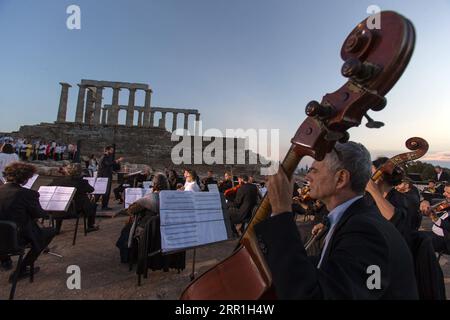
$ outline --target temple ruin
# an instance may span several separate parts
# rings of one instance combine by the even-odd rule
[[[155,107],[151,107],[151,99],[153,91],[148,84],[89,80],[82,79],[80,84],[76,84],[79,88],[74,122],[80,124],[117,126],[119,123],[118,119],[120,110],[126,110],[126,126],[130,127],[134,126],[134,119],[135,111],[138,112],[137,126],[147,128],[159,127],[164,129],[166,121],[166,115],[172,113],[173,119],[172,127],[167,130],[172,131],[178,128],[178,115],[183,113],[184,117],[183,129],[188,130],[189,116],[195,116],[195,123],[200,122],[200,113],[195,109],[186,109]],[[61,92],[57,118],[57,123],[67,123],[67,112],[69,91],[72,86],[64,82],[60,82],[61,88]],[[136,90],[141,90],[145,92],[145,101],[144,106],[135,106]],[[109,88],[113,90],[111,104],[107,104],[103,105],[103,94],[104,90]],[[119,105],[119,97],[121,90],[128,90],[128,105]],[[160,120],[155,127],[154,121],[156,113],[162,114]]]

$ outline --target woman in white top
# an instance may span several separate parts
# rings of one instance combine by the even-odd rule
[[[186,181],[184,187],[184,191],[201,192],[201,190],[199,186],[196,181],[197,176],[195,171],[191,170],[187,170],[186,179]]]
[[[0,177],[3,177],[3,172],[5,167],[10,163],[15,161],[19,161],[19,159],[18,155],[14,153],[14,149],[12,145],[10,144],[5,144],[2,148],[0,154]]]

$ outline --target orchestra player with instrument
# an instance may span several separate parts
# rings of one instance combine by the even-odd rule
[[[268,195],[272,208],[271,218],[256,225],[255,230],[272,274],[277,297],[283,299],[416,299],[418,296],[411,254],[406,243],[392,225],[377,212],[375,207],[367,204],[363,198],[366,186],[371,176],[371,168],[370,155],[366,148],[360,144],[350,142],[343,144],[336,144],[335,151],[328,153],[323,161],[315,161],[307,175],[311,190],[311,197],[321,200],[329,211],[330,228],[327,234],[321,256],[314,263],[307,256],[295,224],[290,215],[291,204],[292,185],[281,168],[277,175],[271,177],[269,181]],[[368,267],[375,265],[382,270],[380,275],[382,286],[375,291],[367,287]]]
[[[414,27],[408,19],[392,11],[382,11],[379,16],[391,27],[374,31],[367,27],[366,20],[359,23],[347,37],[341,49],[341,56],[344,62],[340,73],[349,80],[335,91],[324,95],[321,102],[313,100],[306,105],[305,110],[307,117],[300,125],[290,142],[291,146],[281,164],[277,174],[270,177],[267,195],[261,202],[250,220],[233,253],[190,283],[181,295],[181,299],[268,299],[272,298],[287,299],[415,299],[419,297],[412,257],[409,247],[395,227],[381,215],[376,207],[368,205],[362,198],[371,175],[371,165],[370,154],[364,146],[349,141],[348,129],[359,126],[363,118],[368,119],[367,128],[379,128],[383,124],[372,119],[366,112],[383,110],[387,103],[385,96],[396,83],[405,69],[411,57],[415,41]],[[328,211],[329,230],[325,237],[322,253],[315,259],[308,257],[296,224],[292,216],[293,174],[302,159],[308,155],[315,160],[307,177],[311,187],[310,196],[324,203]],[[379,285],[370,282],[374,277],[379,279]]]
[[[403,171],[400,167],[396,167],[392,173],[383,173],[381,178],[376,181],[370,179],[365,190],[369,193],[366,197],[367,201],[374,204],[385,219],[391,222],[404,237],[408,240],[411,229],[410,215],[408,211],[408,200],[404,194],[399,192],[395,189],[395,186],[401,183],[403,178]],[[389,158],[381,157],[372,162],[372,173],[375,173],[377,169],[386,162]]]
[[[450,211],[450,183],[446,183],[444,190],[444,194],[445,200],[442,201],[432,206],[428,200],[423,200],[420,205],[420,209],[423,214],[428,216],[432,219],[433,223],[432,231],[428,233],[432,238],[434,248],[436,252],[443,252],[450,253],[450,221],[449,217]]]

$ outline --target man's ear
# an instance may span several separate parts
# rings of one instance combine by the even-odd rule
[[[342,170],[344,169],[337,171],[335,176],[336,180],[336,188],[338,189],[342,189],[349,185],[350,183],[350,173],[346,170]]]

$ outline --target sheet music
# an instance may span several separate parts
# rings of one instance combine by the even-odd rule
[[[161,245],[162,251],[167,252],[222,241],[228,239],[221,203],[220,194],[215,192],[191,192],[169,191],[161,191],[160,196]]]
[[[126,188],[125,191],[125,208],[128,208],[130,205],[144,196],[148,190],[147,190],[140,188]]]
[[[207,187],[208,187],[208,191],[211,192],[215,192],[219,193],[219,190],[217,184],[208,184]]]
[[[149,189],[153,186],[153,182],[151,181],[144,181],[143,184],[143,188],[145,189]]]
[[[105,194],[106,192],[109,178],[99,177],[96,180],[94,194]]]
[[[39,176],[38,174],[34,174],[27,182],[26,184],[22,185],[22,187],[29,189],[31,189],[34,183],[37,179]]]
[[[101,195],[105,194],[107,189],[108,181],[109,178],[100,177],[96,178],[92,177],[84,177],[85,181],[86,179],[90,185],[95,188],[94,192],[91,193]]]
[[[45,186],[41,186],[38,191],[40,195],[39,200],[42,208],[47,211],[67,211],[71,201],[75,193],[76,189],[72,187]]]

